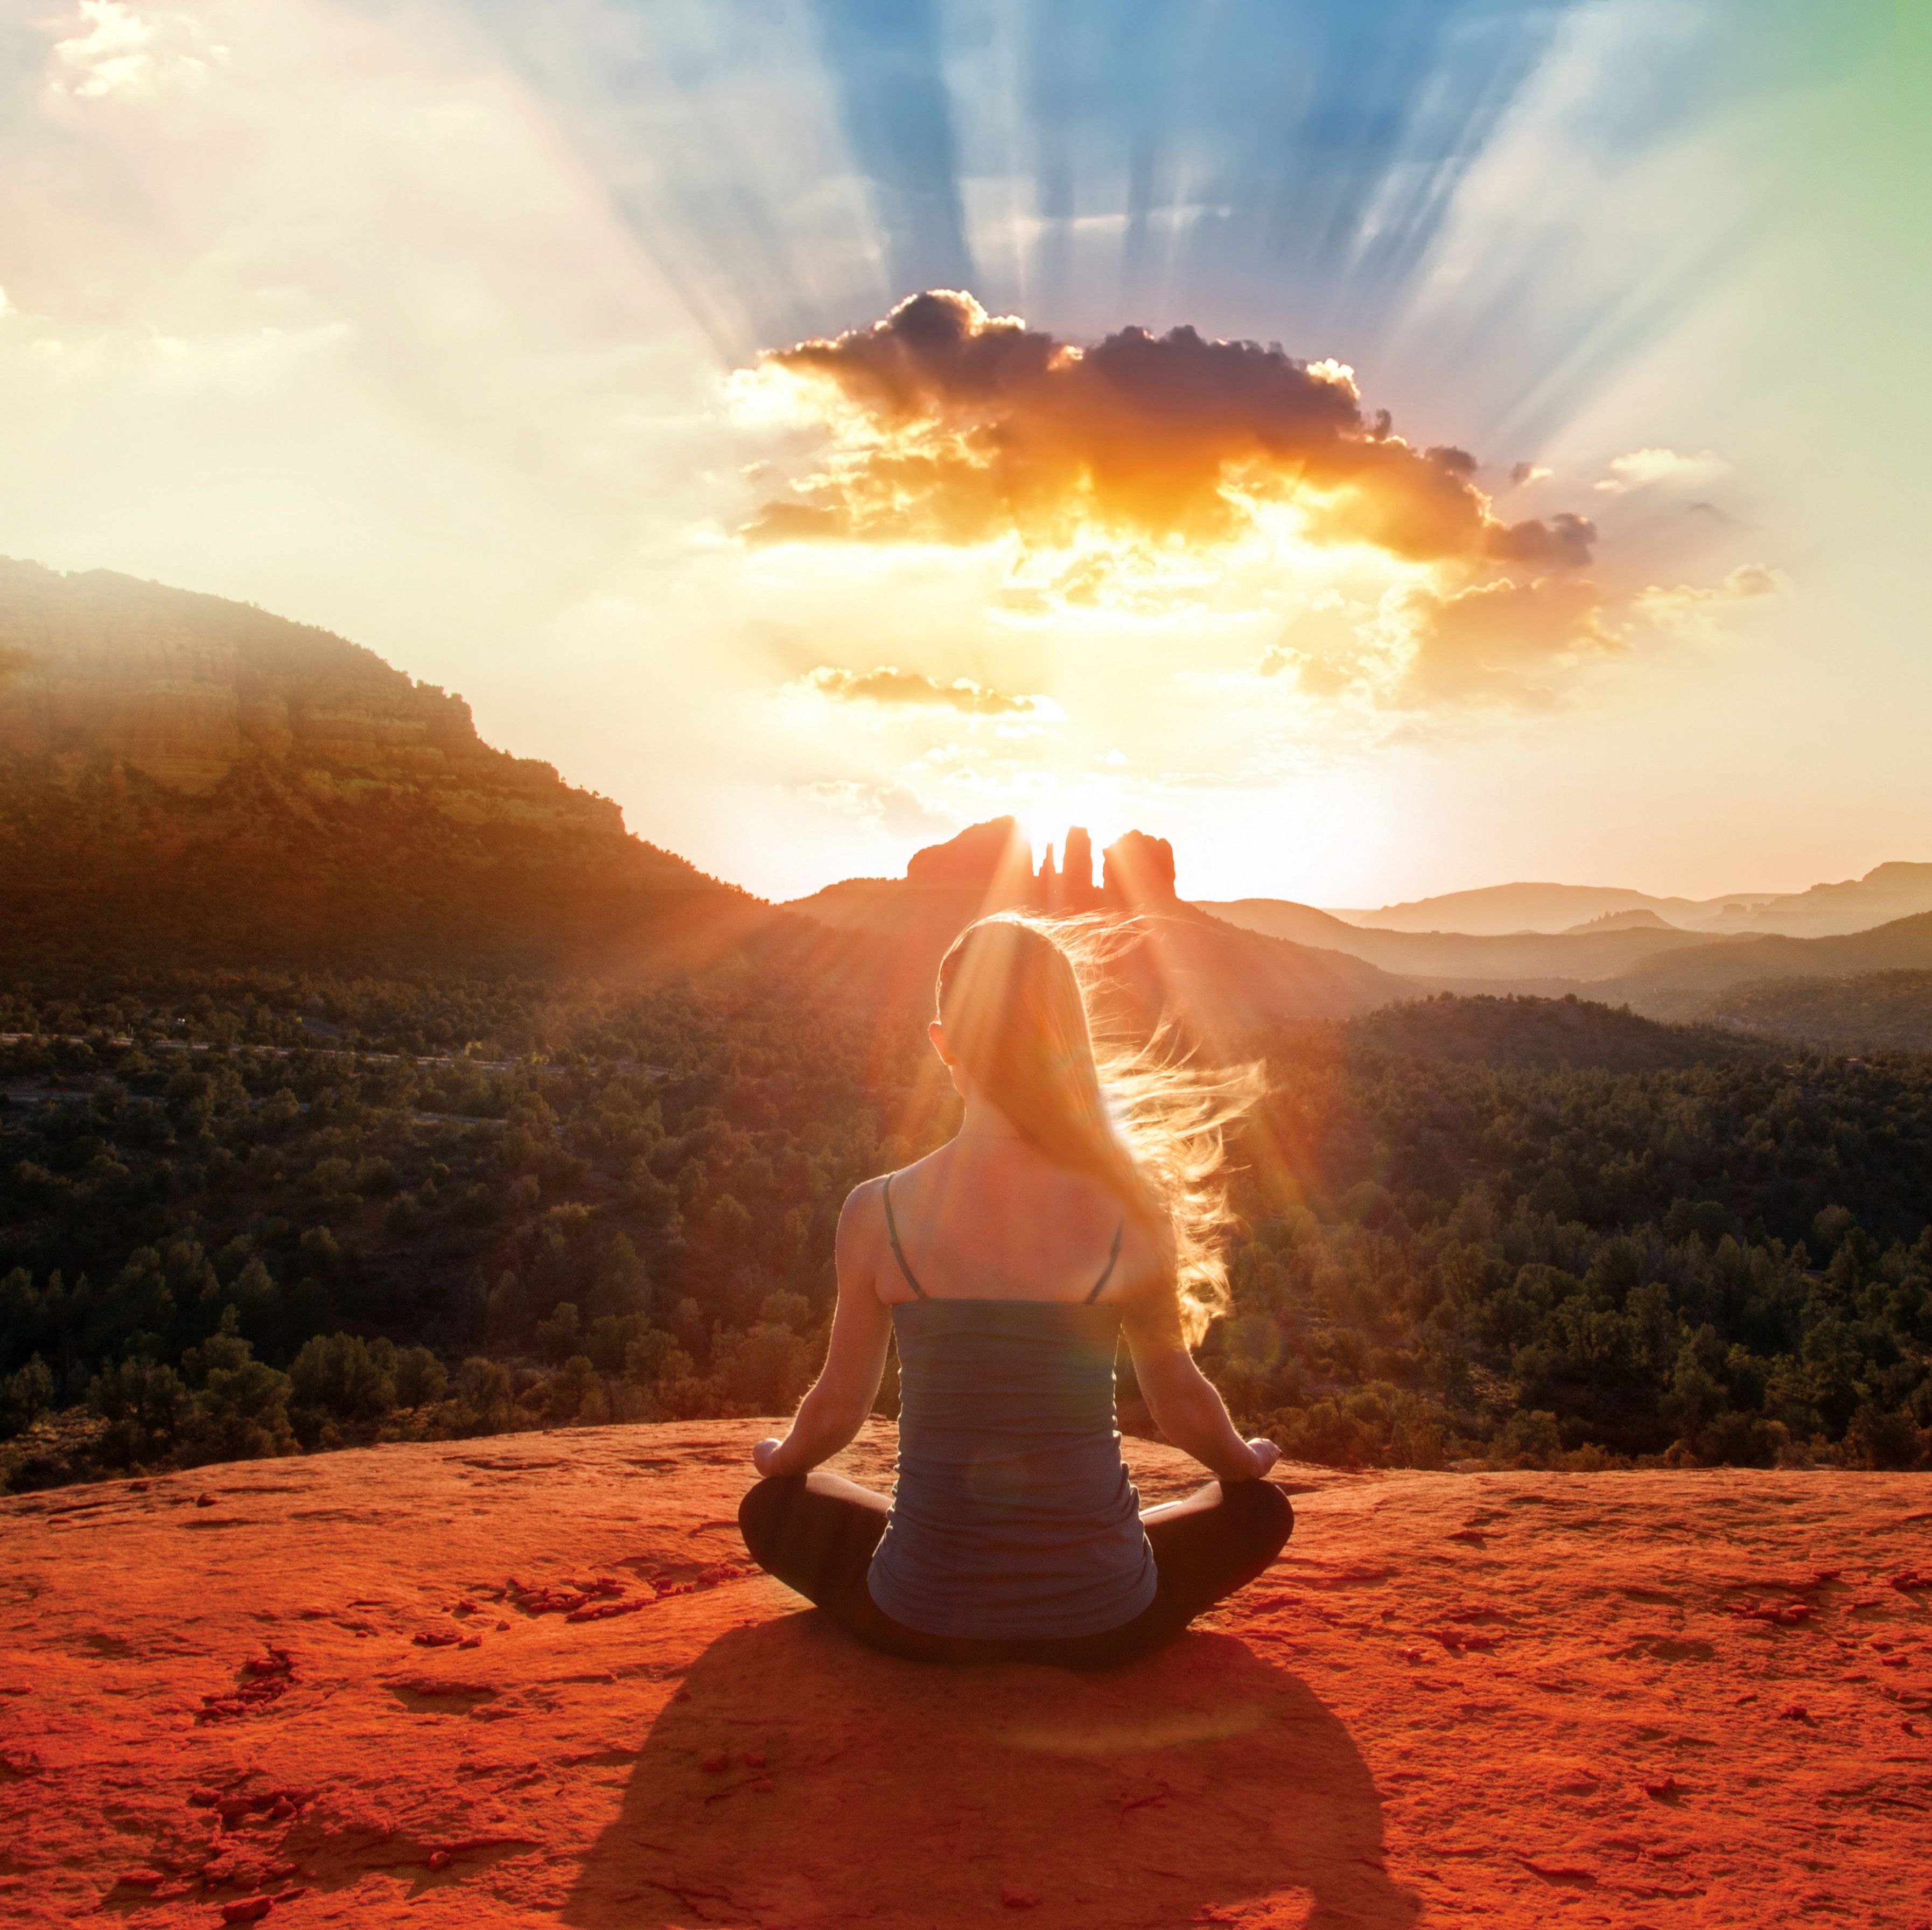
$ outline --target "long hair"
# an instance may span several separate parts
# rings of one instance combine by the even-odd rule
[[[1056,1166],[1096,1178],[1150,1236],[1172,1275],[1184,1337],[1191,1348],[1229,1302],[1222,1238],[1233,1217],[1228,1204],[1224,1130],[1261,1096],[1259,1067],[1205,1067],[1177,1052],[1165,1031],[1138,1046],[1096,1045],[1084,980],[1096,983],[1123,935],[1095,920],[1038,920],[1005,912],[976,921],[956,938],[940,965],[936,1003],[949,1046],[980,1088],[1030,1145]]]

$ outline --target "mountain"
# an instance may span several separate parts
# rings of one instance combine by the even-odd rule
[[[564,783],[551,766],[493,749],[478,739],[467,704],[338,636],[242,605],[98,571],[65,577],[30,563],[0,560],[0,893],[8,905],[0,956],[7,963],[360,964],[449,962],[538,968],[626,961],[644,950],[702,951],[748,929],[764,910],[755,901],[626,832],[617,804]]]
[[[1464,985],[1490,980],[1522,986],[1528,981],[1561,980],[1564,986],[1609,978],[1673,949],[1708,944],[1704,935],[1676,930],[1646,913],[1606,914],[1618,922],[1552,935],[1526,931],[1504,935],[1476,935],[1452,932],[1413,932],[1354,926],[1327,912],[1286,900],[1249,899],[1229,902],[1199,901],[1196,908],[1232,924],[1296,943],[1345,952],[1394,974],[1454,980]],[[1641,918],[1643,923],[1624,925],[1625,918]]]
[[[1668,926],[1710,933],[1761,933],[1808,937],[1847,935],[1932,910],[1932,865],[1894,862],[1881,864],[1859,879],[1819,884],[1798,894],[1733,893],[1704,900],[1660,897],[1622,888],[1549,884],[1514,884],[1448,894],[1341,915],[1359,927],[1384,930],[1494,935],[1525,932],[1570,933],[1594,927],[1621,914],[1644,911]]]
[[[1672,931],[1678,929],[1647,908],[1636,908],[1620,911],[1607,912],[1568,929],[1568,935],[1583,935],[1612,931]]]
[[[1665,1019],[1694,1019],[1712,1010],[1712,995],[1730,987],[1762,981],[1836,978],[1880,971],[1920,971],[1932,968],[1932,913],[1924,913],[1853,935],[1808,939],[1773,935],[1711,942],[1649,960],[1592,989],[1608,1002],[1625,1002],[1650,1016]]]
[[[1932,864],[1893,862],[1881,864],[1859,879],[1816,885],[1802,893],[1752,902],[1725,903],[1709,925],[1712,930],[1754,930],[1794,936],[1817,937],[1846,935],[1932,911]]]
[[[1077,827],[1067,833],[1058,867],[1050,850],[1036,872],[1028,844],[1013,819],[1002,818],[970,827],[952,839],[915,854],[904,879],[850,879],[784,907],[838,930],[868,933],[892,941],[896,959],[893,980],[908,997],[928,997],[940,959],[958,932],[974,919],[1002,909],[1097,917],[1119,933],[1109,968],[1126,1022],[1141,1023],[1161,1010],[1178,1016],[1203,1044],[1228,1046],[1256,1025],[1346,1017],[1432,989],[1406,982],[1336,946],[1284,941],[1184,902],[1176,895],[1174,854],[1167,841],[1131,830],[1102,852],[1101,879],[1095,883],[1088,833]],[[1348,933],[1341,922],[1311,911],[1312,932]]]
[[[1544,883],[1516,883],[1438,896],[1352,914],[1351,921],[1366,929],[1492,936],[1534,932],[1558,935],[1604,915],[1640,909],[1649,910],[1672,924],[1684,923],[1702,908],[1691,900],[1660,899],[1630,889]]]

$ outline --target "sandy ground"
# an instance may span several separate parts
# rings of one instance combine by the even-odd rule
[[[460,1926],[920,1926],[1011,1921],[1071,1930],[1316,1925],[1932,1925],[1932,1483],[1923,1476],[1755,1472],[1364,1475],[1285,1469],[1298,1529],[1270,1573],[1162,1655],[1100,1678],[1024,1667],[950,1672],[874,1656],[844,1640],[778,1584],[745,1568],[732,1517],[759,1422],[598,1429],[239,1465],[0,1502],[0,1922]],[[1192,1485],[1180,1456],[1130,1444],[1149,1501]],[[879,1427],[838,1463],[861,1479],[886,1479],[892,1433]]]

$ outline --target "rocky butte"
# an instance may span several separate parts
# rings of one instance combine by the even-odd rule
[[[864,1652],[743,1561],[732,1517],[762,1420],[601,1427],[234,1465],[0,1501],[0,1917],[13,1925],[515,1927],[551,1922],[596,1930],[938,1930],[1010,1920],[1066,1930],[1587,1925],[1684,1930],[1829,1922],[1904,1930],[1932,1921],[1923,1820],[1932,1810],[1932,1512],[1922,1477],[1828,1472],[1371,1473],[1285,1469],[1299,1526],[1274,1569],[1162,1655],[1091,1678],[1034,1667],[939,1670]],[[1184,1492],[1193,1471],[1172,1449],[1132,1441],[1130,1460],[1148,1500]],[[871,1482],[889,1481],[893,1433],[877,1421],[837,1465]]]
[[[1000,816],[914,854],[903,879],[847,879],[785,907],[831,929],[886,941],[897,995],[905,1001],[928,1001],[934,968],[957,932],[976,917],[1006,909],[1051,914],[1097,914],[1118,928],[1108,972],[1118,1016],[1129,1030],[1143,1028],[1163,1016],[1210,1049],[1256,1025],[1345,1017],[1417,995],[1427,983],[1402,978],[1344,953],[1282,940],[1224,921],[1178,896],[1174,852],[1167,840],[1130,830],[1104,849],[1096,881],[1089,832],[1077,826],[1066,832],[1058,864],[1050,846],[1036,868],[1026,835],[1012,818]]]
[[[462,698],[412,679],[345,639],[239,604],[98,572],[68,575],[0,558],[0,887],[10,911],[0,955],[23,963],[388,966],[398,963],[525,967],[595,964],[701,926],[714,941],[745,927],[752,901],[626,831],[616,803],[564,783],[550,765],[495,749],[480,740]]]

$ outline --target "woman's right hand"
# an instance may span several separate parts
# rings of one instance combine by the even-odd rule
[[[1281,1451],[1276,1443],[1264,1438],[1258,1437],[1248,1440],[1246,1445],[1256,1460],[1252,1478],[1259,1478],[1265,1475],[1281,1457]]]

